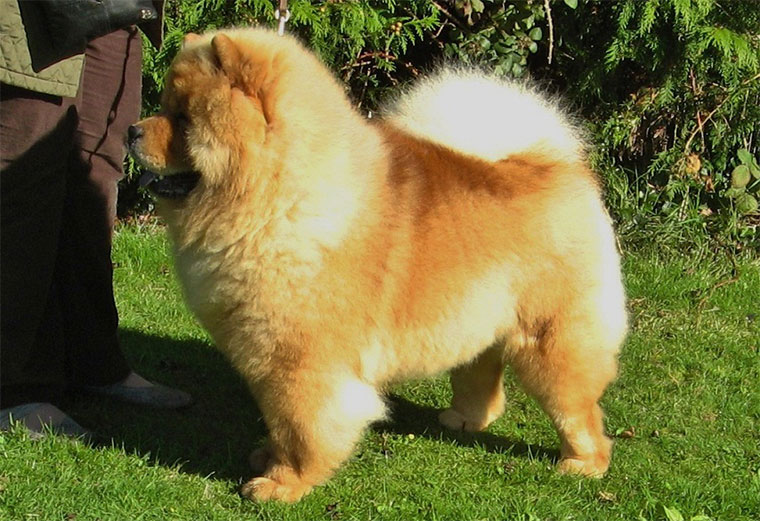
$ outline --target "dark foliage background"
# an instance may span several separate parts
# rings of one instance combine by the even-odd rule
[[[622,235],[651,238],[650,230],[661,236],[665,230],[683,240],[706,236],[741,247],[759,247],[757,198],[760,185],[760,4],[755,0],[341,0],[314,1],[292,0],[288,28],[312,48],[345,84],[359,111],[372,111],[391,91],[444,60],[477,64],[504,76],[531,77],[551,92],[561,94],[586,125],[593,146],[592,161],[606,183],[608,200]],[[144,74],[144,112],[156,111],[164,74],[184,34],[237,25],[275,25],[275,2],[267,0],[168,0],[165,45],[159,51],[146,46]],[[122,185],[121,216],[150,212],[150,199],[138,191],[133,172]]]

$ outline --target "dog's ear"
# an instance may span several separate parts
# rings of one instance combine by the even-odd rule
[[[222,33],[213,37],[211,44],[215,55],[219,63],[220,68],[230,79],[233,83],[237,80],[240,73],[240,62],[241,58],[239,49],[230,37]]]
[[[187,33],[183,38],[181,46],[184,48],[189,44],[193,43],[201,38],[200,35],[193,33]]]

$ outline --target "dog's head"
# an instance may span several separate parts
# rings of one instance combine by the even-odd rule
[[[147,185],[160,198],[181,201],[194,192],[234,182],[234,172],[246,168],[245,163],[254,160],[256,145],[263,142],[269,122],[263,95],[271,66],[271,54],[251,52],[250,43],[237,38],[238,32],[209,34],[204,36],[187,35],[181,49],[169,70],[159,113],[140,121],[129,128],[127,140],[130,153],[147,172],[140,184]]]

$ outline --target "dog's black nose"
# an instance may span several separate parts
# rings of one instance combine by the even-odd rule
[[[143,136],[144,130],[140,127],[135,125],[131,125],[128,129],[128,144],[132,145],[136,140]]]

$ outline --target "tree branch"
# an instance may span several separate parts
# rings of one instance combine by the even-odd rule
[[[548,64],[552,63],[553,48],[554,40],[554,33],[553,22],[550,4],[550,0],[544,0],[544,6],[548,22],[549,34],[549,43],[548,60]]]

